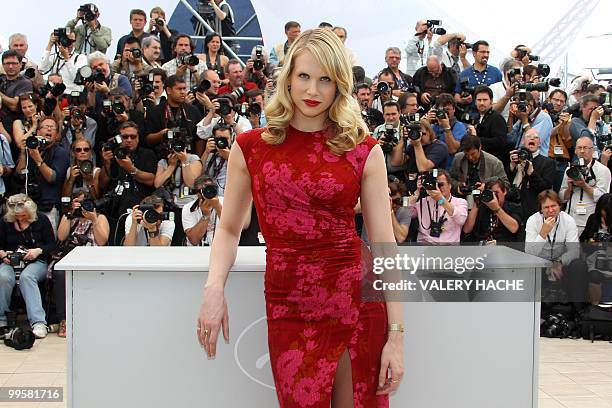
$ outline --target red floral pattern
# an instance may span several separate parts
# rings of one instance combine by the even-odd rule
[[[388,396],[376,396],[381,351],[386,339],[386,309],[383,302],[361,302],[362,258],[362,243],[355,231],[353,210],[360,193],[360,182],[366,160],[376,141],[369,136],[353,150],[340,156],[334,155],[325,144],[328,131],[302,132],[290,127],[284,143],[270,146],[261,139],[262,128],[243,133],[237,137],[251,176],[253,197],[262,232],[267,244],[267,264],[265,278],[265,292],[270,356],[280,407],[329,407],[334,378],[338,362],[343,353],[348,350],[351,363],[355,407],[388,407]]]

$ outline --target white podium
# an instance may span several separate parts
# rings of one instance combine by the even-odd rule
[[[68,382],[66,394],[69,408],[138,407],[276,407],[277,403],[267,352],[265,311],[263,293],[265,247],[240,247],[226,287],[226,295],[230,311],[230,345],[220,339],[216,360],[209,361],[196,340],[196,319],[208,266],[209,248],[80,247],[74,250],[55,267],[66,270],[67,301]],[[537,406],[539,319],[540,304],[531,297],[530,301],[444,302],[405,303],[405,365],[406,373],[400,389],[391,399],[391,407],[446,408],[524,408]],[[505,247],[475,247],[474,251],[491,253],[489,266],[509,274],[521,270],[521,276],[530,275],[529,291],[539,291],[539,268],[547,264],[540,259]],[[465,255],[466,247],[449,247],[444,253]],[[400,252],[429,251],[422,247],[400,247]]]

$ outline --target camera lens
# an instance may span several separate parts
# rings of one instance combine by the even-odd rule
[[[162,19],[158,18],[156,19],[155,20],[155,24],[162,27],[164,26],[164,21]]]
[[[93,200],[89,199],[85,199],[81,201],[81,205],[82,209],[88,212],[90,212],[94,210],[95,208],[95,203]]]
[[[264,68],[264,64],[263,61],[259,60],[255,60],[253,63],[253,69],[259,71],[263,69]]]
[[[81,172],[85,174],[89,174],[93,172],[93,162],[90,160],[84,160],[79,162],[79,168]]]
[[[26,146],[30,149],[36,149],[38,148],[40,144],[39,139],[35,136],[29,136],[26,140]]]
[[[173,151],[178,152],[183,152],[186,148],[185,142],[182,140],[174,139],[170,142],[170,146]]]
[[[128,155],[129,154],[128,150],[122,147],[119,147],[115,150],[114,154],[116,158],[121,159],[125,159]]]
[[[389,92],[390,90],[390,88],[387,82],[379,82],[377,85],[377,91],[380,93]]]
[[[157,211],[153,209],[149,209],[144,212],[143,217],[146,222],[150,224],[151,224],[155,223],[161,219],[160,215]]]
[[[492,201],[494,197],[494,194],[492,190],[486,189],[481,194],[481,200],[486,203]]]
[[[207,199],[211,199],[217,196],[218,194],[218,189],[216,185],[208,184],[206,185],[205,185],[201,191],[201,194]]]
[[[142,51],[140,49],[136,48],[132,48],[130,51],[133,57],[134,58],[138,59],[142,57]]]
[[[215,143],[217,148],[220,149],[225,149],[229,146],[227,138],[223,137],[215,137]]]

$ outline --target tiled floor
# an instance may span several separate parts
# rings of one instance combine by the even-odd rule
[[[541,338],[540,346],[539,408],[612,408],[612,343],[600,341],[593,343],[583,340]],[[58,338],[55,334],[50,334],[46,339],[37,341],[32,350],[18,351],[0,345],[0,386],[62,386],[66,392],[66,340]],[[0,407],[25,408],[37,407],[42,408],[66,407],[65,403],[15,404],[0,403]]]

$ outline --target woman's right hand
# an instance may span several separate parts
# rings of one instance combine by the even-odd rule
[[[209,359],[214,359],[216,355],[216,346],[219,333],[222,328],[225,343],[229,343],[229,320],[227,304],[224,295],[224,288],[210,287],[205,289],[205,295],[200,310],[197,323],[197,332],[198,340],[206,352]]]
[[[80,169],[78,165],[73,165],[70,172],[70,178],[74,179],[75,178],[81,174],[80,171]]]

